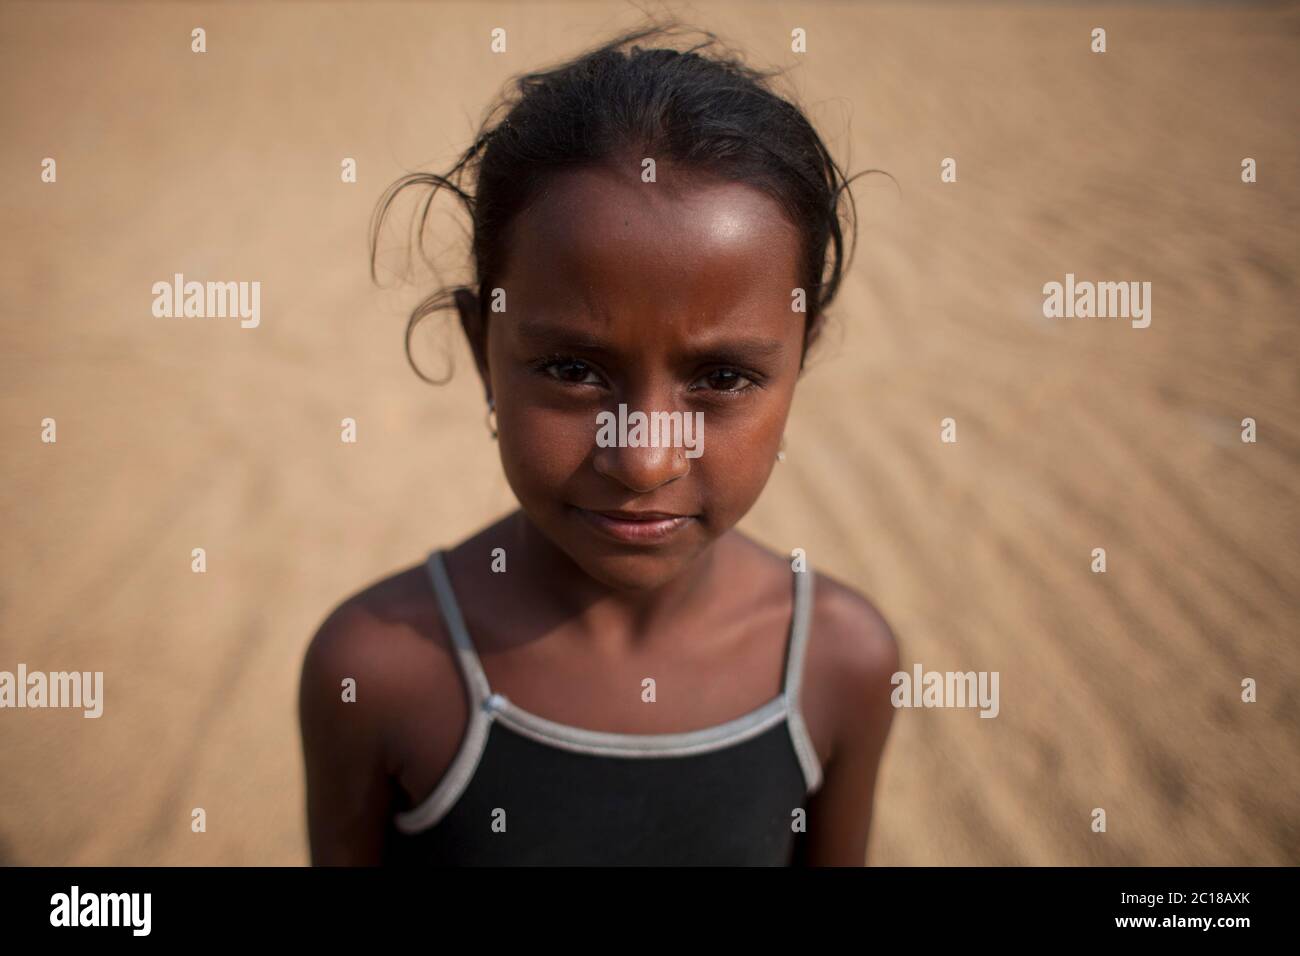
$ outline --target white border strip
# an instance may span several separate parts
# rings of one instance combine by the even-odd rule
[[[782,694],[757,709],[726,723],[700,730],[680,733],[638,735],[594,731],[558,723],[525,711],[506,700],[503,704],[497,718],[512,729],[532,739],[568,750],[585,754],[633,757],[681,756],[708,752],[752,738],[780,722],[787,713],[786,700]]]

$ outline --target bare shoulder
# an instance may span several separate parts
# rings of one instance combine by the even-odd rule
[[[433,598],[424,582],[422,565],[396,573],[343,600],[328,614],[306,647],[301,670],[298,705],[306,774],[307,812],[312,861],[316,864],[370,865],[382,862],[390,813],[410,800],[402,788],[403,773],[410,764],[411,715],[421,713],[420,705],[455,699],[455,693],[443,693],[455,676],[450,674]],[[421,738],[437,745],[450,738],[443,732],[453,722],[436,713]]]
[[[341,601],[325,618],[307,648],[305,665],[328,666],[349,665],[377,678],[383,675],[394,658],[410,652],[431,637],[442,636],[435,611],[435,604],[422,564],[402,570],[370,585]]]
[[[313,721],[328,724],[368,737],[375,745],[387,745],[405,700],[429,700],[430,689],[455,678],[446,649],[448,642],[422,564],[398,572],[372,584],[343,600],[327,615],[306,648],[301,671],[300,704],[305,734]],[[347,703],[346,720],[340,723],[343,713],[338,704]]]
[[[819,711],[822,721],[831,727],[830,759],[849,752],[873,752],[881,746],[892,721],[892,677],[898,671],[900,655],[896,636],[882,612],[866,595],[828,574],[817,570],[808,655],[812,697],[804,706]]]
[[[891,679],[898,669],[899,651],[894,631],[883,613],[866,595],[809,562],[805,573],[813,574],[813,607],[801,689],[801,706],[819,757],[827,763],[842,749],[870,747],[870,738],[882,736],[888,729],[892,708],[889,702]],[[744,535],[737,534],[741,561],[748,562],[755,575],[760,567],[775,591],[786,589],[791,571],[791,557],[775,552]]]
[[[871,687],[878,687],[883,676],[886,687],[897,669],[899,658],[897,640],[890,625],[878,607],[865,595],[824,572],[816,572],[812,627],[823,649],[850,682]]]

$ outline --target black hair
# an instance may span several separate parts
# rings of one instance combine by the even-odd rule
[[[846,262],[840,219],[842,199],[847,196],[855,247],[858,220],[849,183],[801,109],[772,91],[769,80],[781,71],[752,69],[722,47],[715,33],[695,30],[704,40],[684,50],[636,46],[647,38],[677,36],[676,20],[634,29],[551,69],[517,76],[511,92],[489,111],[473,143],[445,175],[419,171],[402,177],[387,189],[377,205],[370,228],[371,275],[373,280],[381,226],[395,198],[408,187],[428,188],[418,219],[417,239],[421,253],[430,206],[439,189],[451,190],[465,206],[472,224],[472,250],[481,319],[505,259],[508,225],[537,196],[547,175],[557,170],[606,165],[633,148],[685,172],[698,171],[756,187],[774,199],[799,231],[803,255],[801,270],[806,296],[805,331],[801,367],[815,328],[839,289]],[[418,376],[432,383],[411,358],[411,335],[422,318],[453,305],[461,286],[441,288],[415,306],[406,327],[406,355]],[[461,185],[467,170],[474,173],[474,193]]]

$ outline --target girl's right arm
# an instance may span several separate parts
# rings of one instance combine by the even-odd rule
[[[392,787],[387,755],[382,673],[377,673],[369,631],[372,619],[353,605],[343,604],[324,622],[308,647],[302,667],[299,694],[299,714],[306,773],[308,831],[312,865],[379,865],[382,861],[386,826],[392,803]],[[344,684],[351,677],[353,694]]]

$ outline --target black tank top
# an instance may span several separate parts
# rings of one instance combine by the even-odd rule
[[[821,768],[801,715],[798,696],[812,604],[813,571],[794,572],[794,605],[785,654],[782,693],[759,708],[723,724],[689,732],[643,735],[602,732],[561,724],[523,710],[492,690],[466,630],[439,551],[427,561],[430,577],[472,705],[465,734],[449,770],[425,800],[390,819],[385,862],[410,865],[788,865],[800,862],[804,850],[807,798],[821,786]]]

